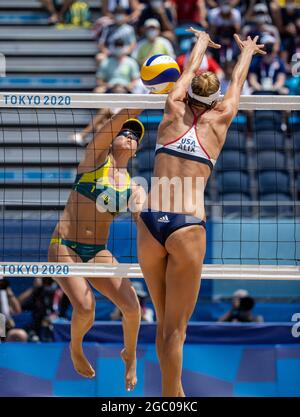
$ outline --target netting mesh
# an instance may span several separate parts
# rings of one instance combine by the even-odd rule
[[[276,103],[274,108],[266,103],[263,110],[256,110],[259,106],[253,102],[253,98],[244,101],[241,110],[229,129],[226,143],[205,191],[208,224],[207,231],[207,250],[205,263],[300,265],[300,215],[299,204],[300,182],[300,122],[299,103],[286,97]],[[104,109],[88,109],[88,100],[84,100],[84,108],[39,108],[0,108],[1,125],[0,132],[0,202],[1,210],[0,233],[0,262],[46,262],[50,238],[68,199],[77,171],[78,164],[83,157],[86,148],[75,143],[73,139],[84,130],[86,144],[90,141],[102,125],[99,121],[105,112]],[[152,103],[148,96],[142,103],[143,107],[147,107],[139,117],[145,126],[145,136],[135,158],[130,159],[128,169],[132,176],[141,176],[150,183],[153,170],[154,152],[158,125],[162,116],[162,104],[156,96]],[[137,263],[136,248],[136,229],[131,213],[124,213],[117,217],[113,217],[108,247],[120,262]],[[124,106],[125,98],[114,97],[113,103],[106,102],[107,107],[113,109]],[[264,98],[256,98],[258,104],[264,105]],[[142,104],[138,101],[135,106]]]

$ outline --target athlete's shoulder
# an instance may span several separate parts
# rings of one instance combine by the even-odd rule
[[[172,93],[169,93],[169,95],[167,99],[165,108],[165,112],[164,114],[175,119],[185,116],[184,115],[188,106],[187,105],[185,101],[186,100],[174,100],[172,97]]]
[[[220,100],[212,110],[213,114],[217,117],[221,117],[232,112],[233,111],[233,107],[230,105],[230,101],[226,100]]]

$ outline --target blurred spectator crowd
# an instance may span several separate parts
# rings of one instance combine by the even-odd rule
[[[183,0],[114,1],[103,1],[102,15],[95,23],[93,29],[98,44],[99,52],[96,58],[98,64],[96,92],[113,92],[116,87],[123,86],[123,92],[140,93],[146,92],[139,80],[139,70],[144,61],[152,55],[167,54],[176,58],[182,71],[188,60],[189,54],[194,44],[194,38],[184,30],[191,25],[207,31],[215,41],[222,45],[221,50],[208,50],[198,71],[214,71],[222,81],[222,93],[226,91],[232,70],[240,51],[233,40],[233,34],[237,33],[244,37],[258,35],[268,54],[254,58],[249,73],[248,82],[245,86],[244,94],[300,94],[300,77],[293,77],[297,71],[297,61],[300,57],[300,2],[292,0],[279,1],[248,0],[206,0]]]
[[[7,342],[50,342],[54,340],[53,326],[53,322],[58,319],[70,319],[71,313],[71,305],[68,298],[53,279],[49,278],[35,278],[32,285],[24,291],[16,296],[8,279],[0,277],[0,314],[5,317],[4,321],[0,317],[0,344],[2,339]],[[141,282],[133,281],[132,284],[136,291],[140,303],[142,320],[148,322],[154,322],[154,314],[153,309],[146,305],[149,295],[145,290]],[[111,320],[122,320],[122,315],[118,308],[114,308],[110,315]],[[22,323],[18,326],[19,317],[25,312],[30,313],[29,319],[26,324]],[[3,323],[5,327],[2,330]]]
[[[214,71],[221,81],[221,93],[226,92],[233,69],[239,54],[239,50],[233,39],[233,34],[238,33],[243,38],[259,35],[259,43],[264,43],[267,56],[254,56],[249,73],[248,79],[244,86],[243,94],[285,94],[296,95],[300,93],[300,0],[115,0],[99,0],[99,16],[90,17],[88,1],[61,0],[57,6],[57,0],[40,0],[50,13],[49,22],[57,24],[59,29],[64,21],[67,26],[91,28],[99,50],[95,58],[97,65],[96,79],[98,83],[93,91],[98,93],[139,94],[148,92],[140,81],[140,67],[150,55],[165,54],[175,57],[182,71],[185,67],[195,40],[192,34],[185,31],[190,26],[207,31],[213,40],[223,45],[219,51],[209,48],[198,71]],[[86,136],[92,131],[97,132],[110,115],[99,114],[95,124],[86,127],[82,132],[74,134],[73,140],[84,146]]]
[[[5,330],[6,336],[2,340],[6,342],[50,342],[54,340],[53,327],[53,322],[59,318],[70,319],[71,305],[66,295],[64,294],[55,281],[50,278],[37,278],[33,280],[33,285],[17,295],[16,295],[11,287],[9,280],[0,277],[0,314],[5,315]],[[255,301],[245,289],[239,289],[232,294],[231,307],[219,318],[218,322],[235,322],[239,323],[260,322],[264,321],[263,316],[254,314]],[[136,291],[140,304],[142,321],[150,323],[155,320],[154,313],[152,306],[148,305],[147,300],[151,300],[141,281],[132,281],[132,284]],[[18,327],[15,320],[21,313],[26,311],[31,313],[31,318],[25,326]],[[110,320],[117,321],[122,319],[122,314],[116,306],[110,313]],[[0,342],[3,335],[0,328]],[[4,324],[2,319],[0,325]]]
[[[231,308],[223,315],[219,318],[218,322],[234,322],[241,323],[260,322],[264,322],[263,316],[259,315],[255,316],[253,313],[254,305],[255,307],[255,302],[254,298],[250,296],[247,290],[243,289],[238,289],[233,293],[231,303]]]
[[[123,93],[146,93],[139,79],[139,70],[144,61],[152,55],[167,54],[177,59],[182,70],[186,65],[194,40],[190,33],[184,31],[189,25],[205,30],[211,35],[212,39],[222,45],[221,50],[208,50],[198,71],[214,71],[222,81],[222,93],[226,90],[232,69],[240,52],[233,40],[233,34],[238,33],[243,37],[259,35],[261,43],[265,44],[267,55],[255,57],[250,68],[248,83],[245,87],[244,94],[300,94],[299,66],[296,61],[300,59],[300,0],[114,0],[101,0],[100,17],[94,20],[92,29],[100,51],[95,58],[98,66],[96,92]],[[49,22],[77,22],[79,26],[88,27],[87,20],[91,19],[88,9],[88,1],[63,0],[58,9],[56,0],[40,0],[50,13]]]
[[[5,341],[10,342],[26,342],[30,341],[35,342],[42,341],[44,342],[53,340],[53,320],[59,317],[66,317],[67,309],[70,304],[68,299],[63,293],[56,283],[50,278],[37,278],[33,280],[33,285],[20,294],[16,295],[7,279],[0,277],[0,313],[5,316],[5,330],[6,336]],[[16,322],[19,315],[26,311],[30,312],[31,318],[26,325],[19,328]]]

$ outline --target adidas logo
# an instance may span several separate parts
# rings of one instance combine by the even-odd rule
[[[163,216],[158,219],[158,222],[161,222],[166,223],[170,222],[170,221],[167,215],[165,215]]]

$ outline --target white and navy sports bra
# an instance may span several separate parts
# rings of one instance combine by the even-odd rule
[[[191,108],[194,115],[194,119],[192,127],[180,137],[164,145],[160,144],[156,144],[155,155],[161,153],[165,153],[182,158],[200,162],[206,164],[210,167],[211,171],[216,163],[216,160],[212,159],[207,152],[201,143],[197,133],[197,124],[198,120],[201,115],[197,116]]]

